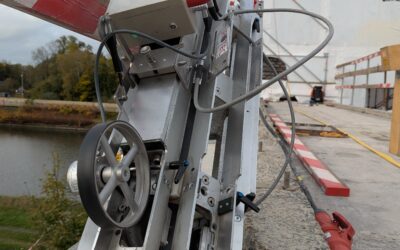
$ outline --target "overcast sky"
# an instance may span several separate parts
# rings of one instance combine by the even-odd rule
[[[5,6],[0,4],[0,61],[5,61],[13,63],[29,64],[33,63],[32,56],[32,51],[39,47],[47,44],[63,35],[74,35],[80,40],[91,45],[96,48],[98,43],[94,40],[80,35],[76,33],[60,27],[24,13]]]

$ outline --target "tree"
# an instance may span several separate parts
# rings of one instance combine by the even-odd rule
[[[13,93],[20,87],[20,83],[16,80],[12,78],[7,78],[0,86],[0,92],[8,92]]]
[[[35,223],[40,239],[38,246],[41,249],[67,249],[74,245],[80,239],[87,216],[82,207],[79,203],[68,198],[66,190],[66,183],[59,178],[60,163],[58,154],[53,154],[53,166],[51,171],[47,173],[47,176],[43,183],[43,198],[37,200],[36,208],[34,212],[34,217]]]
[[[51,57],[51,53],[43,46],[38,48],[32,52],[32,59],[38,64],[42,63],[46,61]]]
[[[26,97],[38,99],[57,99],[70,100],[91,101],[95,100],[93,73],[94,61],[95,56],[92,51],[92,47],[73,36],[61,36],[60,38],[36,49],[32,53],[32,57],[35,64],[26,66],[4,62],[0,62],[0,83],[3,82],[0,86],[1,90],[10,92],[14,92],[20,85],[22,72],[24,75],[24,86]],[[99,66],[99,77],[101,84],[101,89],[104,100],[111,100],[117,86],[117,79],[113,67],[111,59],[101,56]],[[5,79],[9,80],[4,84]]]
[[[95,91],[93,82],[91,80],[92,74],[89,73],[91,72],[86,71],[80,78],[79,82],[77,85],[77,92],[80,93],[79,101],[93,101],[95,98]]]

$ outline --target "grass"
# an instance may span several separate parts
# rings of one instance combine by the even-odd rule
[[[30,215],[28,211],[22,208],[14,207],[15,208],[6,207],[2,207],[0,204],[0,226],[22,227],[25,228],[32,228],[32,223]]]
[[[34,200],[29,197],[6,197],[0,196],[0,250],[27,249],[35,242],[37,237],[35,232],[33,229],[32,208],[34,204]]]
[[[1,239],[0,237],[0,250],[21,250],[28,249],[30,246],[30,244],[23,243],[14,241],[13,240],[5,239]]]

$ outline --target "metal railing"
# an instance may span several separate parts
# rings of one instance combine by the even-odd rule
[[[354,105],[355,91],[357,89],[367,89],[367,95],[366,106],[374,108],[379,108],[383,106],[386,109],[390,108],[388,104],[391,98],[389,89],[393,89],[393,85],[387,81],[388,71],[384,69],[380,63],[376,66],[371,66],[371,60],[376,58],[381,57],[381,52],[379,51],[363,57],[338,65],[336,67],[339,73],[336,74],[335,79],[341,81],[335,88],[340,90],[340,104],[343,104],[343,93],[347,90],[351,90],[350,105]],[[378,73],[383,73],[383,80],[379,83],[370,83],[372,73],[373,75]],[[377,93],[378,89],[383,89],[383,100],[381,101],[377,100]],[[374,104],[370,105],[371,93],[372,89],[374,91],[375,99]],[[357,82],[357,77],[365,75],[365,82]],[[350,79],[351,83],[346,83],[346,79]],[[363,64],[367,63],[363,68]]]

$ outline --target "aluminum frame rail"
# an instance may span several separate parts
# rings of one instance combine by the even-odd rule
[[[129,229],[107,228],[100,228],[89,219],[76,249],[144,249],[148,250],[165,249],[183,250],[188,249],[218,249],[223,250],[242,249],[245,214],[243,203],[237,204],[237,192],[247,194],[256,191],[256,180],[258,141],[258,124],[259,96],[233,106],[227,110],[213,114],[197,112],[192,103],[191,81],[190,74],[196,63],[185,58],[160,49],[156,55],[166,59],[162,75],[149,66],[141,71],[144,76],[136,86],[127,92],[127,101],[120,105],[121,111],[119,119],[129,122],[141,135],[147,148],[151,148],[162,155],[157,171],[152,173],[152,197],[147,209],[147,216],[137,225]],[[261,84],[262,78],[262,18],[256,14],[238,16],[227,22],[214,22],[211,29],[210,46],[208,58],[213,60],[204,63],[211,73],[210,80],[200,85],[199,103],[206,107],[228,102]],[[201,13],[199,11],[199,33],[183,37],[181,43],[184,51],[199,53],[204,30]],[[231,56],[230,62],[222,61],[226,66],[215,65],[219,44],[220,33],[225,34],[232,39],[228,49]],[[190,164],[179,183],[175,185],[176,170],[170,168],[170,163],[178,160],[187,160]],[[214,163],[210,172],[203,157],[210,152],[208,148],[212,137],[218,138],[219,145],[215,153]],[[128,237],[140,233],[144,234],[142,243],[127,247],[121,244],[121,235]],[[244,0],[240,2],[240,9],[263,8],[262,4],[254,6],[254,0]],[[233,30],[233,24],[254,41],[252,45],[242,36]],[[228,8],[226,1],[218,0],[221,12]],[[216,68],[225,73],[213,73]]]

